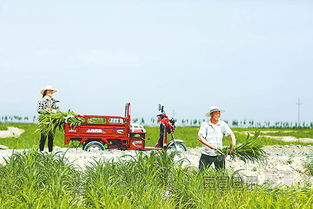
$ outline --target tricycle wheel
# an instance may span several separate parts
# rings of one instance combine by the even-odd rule
[[[91,142],[87,142],[83,147],[84,152],[85,151],[92,152],[98,151],[105,150],[105,148],[103,144],[101,142],[97,141],[89,141]]]

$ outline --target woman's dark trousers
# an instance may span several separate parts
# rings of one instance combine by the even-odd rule
[[[39,147],[41,152],[42,150],[43,152],[45,143],[47,136],[48,138],[48,146],[49,152],[52,152],[53,148],[53,145],[54,135],[51,131],[50,133],[46,134],[48,135],[41,133],[40,145]]]

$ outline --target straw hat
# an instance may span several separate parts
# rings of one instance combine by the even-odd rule
[[[218,111],[221,112],[224,112],[224,110],[222,110],[217,106],[212,106],[209,108],[209,112],[207,114],[208,117],[211,113]]]
[[[53,92],[54,93],[58,91],[58,90],[54,88],[50,85],[47,85],[47,86],[41,89],[40,93],[43,94],[45,94],[43,93],[47,90],[52,90]]]

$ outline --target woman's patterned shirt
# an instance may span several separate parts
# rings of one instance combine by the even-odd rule
[[[44,97],[38,101],[37,113],[38,112],[40,114],[45,112],[47,108],[50,108],[55,110],[59,110],[59,108],[56,103],[60,101],[58,101],[52,98],[50,98],[46,96],[47,97]]]

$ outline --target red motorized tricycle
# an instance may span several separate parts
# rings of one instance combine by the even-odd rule
[[[83,150],[88,151],[94,151],[110,149],[131,150],[140,150],[144,151],[153,150],[174,149],[180,151],[186,151],[187,149],[183,141],[174,138],[173,129],[171,132],[172,139],[167,144],[167,132],[164,138],[162,147],[145,147],[146,138],[146,131],[142,125],[132,124],[131,122],[130,107],[130,103],[125,104],[125,117],[115,116],[98,116],[94,115],[74,116],[83,118],[83,122],[78,126],[72,127],[67,123],[65,123],[64,132],[65,137],[64,140],[64,144],[68,144],[72,141],[79,141],[79,144],[83,145]]]

